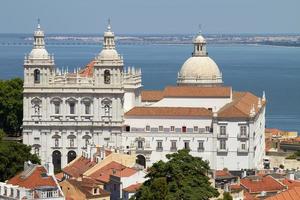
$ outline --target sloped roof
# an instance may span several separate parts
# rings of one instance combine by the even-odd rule
[[[233,92],[233,100],[232,102],[227,104],[220,109],[218,113],[218,117],[221,118],[249,118],[250,112],[250,111],[254,105],[255,112],[257,114],[260,109],[258,106],[259,98],[251,93],[249,92]],[[262,106],[266,103],[262,101]]]
[[[144,91],[141,93],[142,99],[142,101],[148,101],[153,102],[158,101],[164,98],[165,97],[176,97],[205,98],[230,98],[231,96],[231,87],[207,87],[187,86],[168,86],[163,90],[156,90]]]
[[[92,77],[93,75],[95,61],[92,61],[88,64],[87,64],[85,68],[79,71],[79,75],[85,77]]]
[[[125,113],[125,116],[187,116],[206,117],[212,117],[212,112],[205,108],[185,107],[135,107]]]
[[[137,172],[137,170],[125,166],[117,162],[113,161],[108,164],[94,172],[88,177],[90,177],[92,178],[106,183],[109,182],[110,175],[116,176],[119,177],[127,177],[131,176]]]
[[[47,170],[42,166],[34,166],[30,172],[28,174],[20,173],[7,181],[8,184],[17,185],[21,187],[27,188],[30,189],[35,189],[39,187],[48,186],[57,187],[57,185],[55,181],[52,176],[48,176],[47,174]]]
[[[247,189],[250,194],[253,193],[268,192],[276,192],[284,190],[286,187],[282,184],[270,176],[248,176],[250,177],[246,177],[240,180],[241,185],[245,188]]]
[[[278,194],[277,194],[274,196],[268,198],[265,200],[299,200],[300,198],[300,187],[294,187],[291,189],[289,189]]]
[[[123,191],[130,193],[134,193],[135,192],[141,187],[142,183],[135,183],[137,184],[133,184],[123,189]]]
[[[96,162],[92,161],[91,160],[86,158],[82,156],[67,165],[62,171],[67,174],[71,176],[76,178],[79,177],[85,172],[91,168],[96,165]]]

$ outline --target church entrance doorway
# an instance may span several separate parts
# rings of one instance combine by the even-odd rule
[[[57,172],[61,170],[61,152],[57,150],[55,150],[54,152],[53,150],[52,157],[52,162],[54,167],[54,171]]]

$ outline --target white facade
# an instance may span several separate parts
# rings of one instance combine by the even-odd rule
[[[200,35],[194,39],[194,52],[192,58],[193,62],[184,64],[179,73],[178,80],[178,87],[190,87],[205,88],[197,95],[165,96],[159,100],[146,102],[141,100],[141,71],[133,68],[123,69],[123,59],[117,52],[115,48],[114,35],[109,24],[104,36],[103,49],[92,63],[92,73],[88,73],[88,68],[70,73],[55,68],[54,59],[45,49],[44,42],[44,35],[39,26],[35,34],[34,50],[25,58],[24,67],[24,106],[23,143],[32,146],[32,151],[40,155],[42,162],[53,161],[55,168],[63,167],[79,153],[89,143],[114,147],[126,151],[136,151],[140,163],[147,167],[159,160],[166,160],[165,155],[183,148],[189,148],[192,155],[201,157],[209,161],[211,169],[222,169],[226,167],[230,170],[261,168],[264,154],[265,102],[265,97],[259,98],[251,94],[235,92],[230,89],[222,87],[222,74],[213,60],[207,56],[205,39]],[[205,116],[175,114],[171,116],[162,114],[155,116],[146,113],[130,116],[131,111],[143,107],[152,108],[189,108],[193,109],[202,108],[212,114]],[[215,88],[210,95],[202,95],[206,88]],[[220,95],[223,91],[227,91],[225,96]]]

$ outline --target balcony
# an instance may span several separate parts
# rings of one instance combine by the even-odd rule
[[[220,139],[228,139],[228,134],[222,134],[218,133],[217,138]]]
[[[170,150],[172,152],[177,152],[177,147],[171,147]]]
[[[197,148],[198,152],[204,152],[204,148],[198,148],[198,150]]]
[[[249,134],[246,134],[242,133],[244,134],[239,133],[237,136],[238,139],[248,139],[249,138]]]
[[[248,153],[249,152],[249,148],[242,149],[240,146],[238,149],[237,147],[237,152],[240,153]]]
[[[156,150],[158,152],[162,152],[163,151],[163,147],[157,147]]]
[[[217,150],[218,153],[228,153],[228,148],[222,148],[218,147]]]

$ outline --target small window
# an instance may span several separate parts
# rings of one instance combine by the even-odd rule
[[[186,130],[186,126],[182,126],[182,132],[184,132],[185,133],[187,129]]]
[[[220,135],[226,135],[226,126],[220,126]]]
[[[107,103],[104,107],[104,112],[105,116],[110,116],[110,107]]]
[[[210,132],[210,126],[206,126],[205,128],[206,132]]]
[[[60,103],[59,102],[55,102],[54,105],[55,114],[60,114]]]
[[[163,132],[163,126],[159,126],[159,131],[162,132]]]
[[[143,149],[143,141],[138,141],[138,149]]]
[[[90,106],[91,108],[90,104],[91,103],[85,103],[85,114],[90,114]]]
[[[126,132],[130,132],[130,126],[126,126],[125,129]]]
[[[104,73],[104,83],[106,84],[110,84],[111,80],[110,70],[109,72],[109,70],[105,70]]]
[[[177,142],[178,141],[174,140],[172,141],[171,142],[171,151],[176,151],[177,149]]]
[[[171,132],[174,132],[175,131],[175,127],[173,126],[171,126],[170,129]]]
[[[72,137],[70,140],[70,147],[74,147],[74,139]]]
[[[220,149],[225,150],[226,148],[226,140],[220,140]]]
[[[208,110],[212,112],[212,108],[208,108]]]
[[[55,147],[59,147],[59,139],[57,138],[55,138],[54,144],[55,142]]]
[[[204,149],[204,141],[203,140],[199,140],[198,143],[198,151],[203,151]]]
[[[74,102],[70,102],[69,104],[70,110],[70,114],[75,114],[75,103]]]
[[[246,144],[244,143],[241,144],[241,149],[244,150],[246,150]]]
[[[34,83],[40,83],[40,70],[36,69],[34,71]]]
[[[189,141],[184,141],[184,149],[190,150],[189,143]]]
[[[159,140],[157,142],[157,151],[162,151],[163,149],[162,142],[163,141]]]
[[[145,129],[146,129],[146,132],[150,132],[150,126],[148,124]]]
[[[198,126],[194,126],[193,131],[197,133],[199,131]]]
[[[240,134],[245,136],[247,133],[247,127],[245,125],[241,125],[243,126],[240,126]]]

